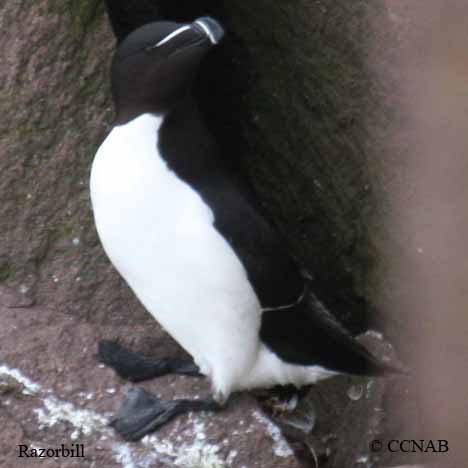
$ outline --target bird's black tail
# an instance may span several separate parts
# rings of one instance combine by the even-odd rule
[[[349,333],[311,292],[297,306],[289,310],[269,310],[263,312],[260,333],[262,341],[283,360],[292,364],[305,365],[318,365],[331,370],[356,375],[379,376],[391,373],[408,374],[407,370],[402,366],[379,359]]]
[[[390,362],[379,359],[360,343],[351,337],[354,341],[353,347],[353,351],[355,354],[356,365],[354,369],[355,370],[348,372],[356,375],[369,376],[382,376],[392,374],[409,375],[410,373],[408,369],[398,362]]]
[[[397,362],[391,362],[378,358],[373,354],[361,343],[352,336],[325,307],[317,298],[314,294],[309,294],[306,302],[309,316],[312,316],[316,326],[330,342],[334,345],[337,352],[335,355],[336,363],[342,372],[366,376],[382,376],[388,374],[409,374],[409,371],[401,364]]]
[[[309,307],[313,308],[315,314],[321,317],[322,322],[327,324],[327,328],[331,334],[336,336],[344,351],[348,351],[348,361],[351,366],[350,373],[358,375],[381,376],[387,374],[409,374],[408,369],[400,363],[386,361],[379,359],[373,354],[362,344],[353,337],[336,319],[312,293],[309,297]]]

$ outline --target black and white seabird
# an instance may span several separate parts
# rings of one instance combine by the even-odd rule
[[[101,342],[100,359],[115,368],[120,375],[135,381],[171,372],[196,374],[198,370],[211,380],[214,400],[205,402],[185,400],[163,402],[141,390],[131,392],[114,425],[128,440],[138,439],[180,412],[191,410],[218,409],[234,391],[289,384],[299,387],[339,373],[378,375],[392,368],[376,359],[336,322],[309,290],[300,267],[287,252],[281,238],[230,172],[222,153],[205,127],[190,94],[192,81],[203,58],[223,37],[223,27],[211,17],[202,17],[189,24],[154,22],[138,28],[119,45],[112,66],[112,91],[116,109],[115,126],[98,150],[91,171],[91,198],[97,230],[108,257],[149,312],[192,357],[196,365],[170,360],[154,362],[124,350],[114,343]]]

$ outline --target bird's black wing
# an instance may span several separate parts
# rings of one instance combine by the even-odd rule
[[[254,202],[248,199],[235,186],[227,184],[220,179],[218,183],[211,183],[205,187],[200,187],[200,192],[210,205],[215,215],[215,226],[221,234],[227,240],[246,269],[249,279],[258,297],[263,308],[278,307],[295,303],[302,294],[305,287],[305,280],[298,265],[289,253],[281,236],[255,206]]]
[[[246,269],[250,281],[263,307],[275,307],[294,303],[302,293],[304,288],[304,281],[299,267],[288,253],[284,241],[276,230],[263,215],[256,199],[248,185],[242,178],[233,176],[233,172],[224,162],[225,155],[217,146],[202,124],[197,112],[190,106],[166,117],[158,135],[159,151],[173,171],[197,191],[213,212],[215,227],[223,237],[227,240]]]
[[[261,339],[267,346],[271,350],[283,360],[292,364],[305,365],[318,365],[328,369],[340,372],[359,375],[380,375],[386,372],[402,372],[401,370],[379,360],[375,357],[351,335],[344,328],[325,308],[316,298],[313,294],[308,294],[304,301],[291,309],[265,311],[262,316],[262,320],[260,333]]]

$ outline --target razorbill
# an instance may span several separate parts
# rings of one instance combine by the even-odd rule
[[[223,154],[204,125],[190,94],[191,85],[203,58],[223,37],[223,27],[211,17],[202,17],[189,24],[166,22],[149,23],[132,32],[118,47],[111,69],[112,92],[116,110],[115,126],[100,147],[93,162],[90,181],[92,203],[97,231],[108,257],[144,306],[174,339],[193,357],[195,364],[167,359],[156,362],[127,351],[112,342],[101,342],[99,357],[125,378],[136,381],[170,372],[197,374],[198,370],[212,381],[213,400],[163,402],[141,390],[132,391],[113,425],[127,439],[136,440],[179,413],[192,410],[218,409],[234,391],[289,384],[299,387],[342,372],[363,375],[377,375],[392,368],[376,359],[341,327],[308,289],[306,277],[288,253],[278,233],[260,213],[255,202],[231,174]]]

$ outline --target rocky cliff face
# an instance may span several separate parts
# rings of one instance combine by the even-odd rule
[[[126,445],[115,440],[104,423],[120,401],[123,384],[106,369],[100,369],[94,357],[96,341],[101,337],[126,337],[127,344],[158,355],[180,351],[146,313],[110,265],[98,241],[91,214],[87,179],[93,155],[112,124],[108,72],[114,41],[100,1],[42,0],[34,2],[3,2],[0,6],[0,49],[4,52],[0,72],[0,138],[0,279],[2,290],[0,363],[1,367],[0,410],[5,428],[2,452],[14,456],[11,447],[18,443],[56,445],[59,440],[83,440],[91,447],[86,464],[60,461],[49,466],[165,466],[294,467],[299,463],[275,426],[265,420],[255,399],[245,396],[235,401],[225,418],[215,423],[210,418],[188,419],[142,446]],[[388,15],[380,1],[268,2],[261,0],[253,2],[161,2],[161,14],[174,19],[188,19],[208,13],[219,17],[228,28],[227,40],[209,59],[195,90],[206,118],[240,171],[249,177],[268,214],[276,221],[292,251],[313,274],[318,292],[340,317],[359,330],[369,303],[376,302],[378,253],[383,244],[379,228],[379,217],[385,209],[385,189],[375,160],[386,144],[386,114],[378,107],[385,88],[368,72],[366,56],[376,55],[387,37]],[[383,384],[377,384],[359,407],[347,411],[349,379],[338,380],[321,390],[337,397],[321,419],[345,417],[360,421],[356,435],[368,433],[374,411],[383,397]],[[330,466],[344,466],[345,460],[355,462],[358,450],[367,450],[364,436],[344,444],[338,459],[324,449]],[[153,391],[183,394],[206,390],[202,384],[170,379],[152,384]],[[352,432],[349,421],[340,428],[326,425],[314,438],[347,438]],[[307,437],[291,436],[311,467],[315,461]],[[198,463],[191,447],[208,454],[204,464]],[[8,458],[3,467],[17,466],[15,458]]]
[[[368,18],[378,10],[358,1],[349,8],[339,3],[276,5],[260,1],[243,7],[236,2],[222,2],[215,7],[208,2],[161,2],[163,16],[184,20],[206,11],[215,14],[226,24],[229,33],[224,44],[213,53],[203,69],[196,91],[207,119],[227,153],[250,179],[271,218],[276,221],[292,250],[316,278],[317,288],[343,319],[358,325],[363,308],[358,298],[375,299],[373,285],[376,242],[372,235],[377,207],[374,158],[383,142],[370,130],[377,125],[378,88],[365,66],[365,56],[380,37]],[[96,237],[91,217],[88,189],[89,168],[96,149],[112,123],[112,108],[109,93],[108,70],[114,42],[100,1],[60,2],[43,0],[30,5],[20,1],[2,6],[1,46],[5,56],[0,74],[1,84],[0,104],[3,114],[0,130],[2,136],[0,192],[2,196],[1,213],[0,280],[42,300],[53,298],[54,305],[89,318],[120,316],[122,301],[129,301],[128,307],[140,309],[109,266]]]

